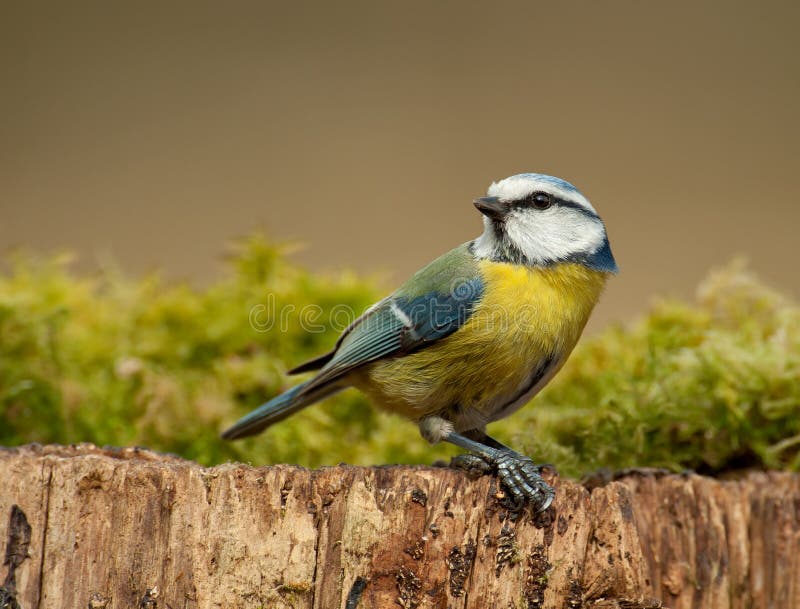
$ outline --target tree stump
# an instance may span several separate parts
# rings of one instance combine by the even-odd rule
[[[511,508],[491,477],[472,479],[457,470],[423,467],[332,467],[313,471],[284,465],[258,468],[232,463],[208,469],[184,460],[139,449],[106,449],[84,446],[33,446],[0,450],[0,543],[4,543],[5,575],[0,593],[0,607],[121,609],[258,608],[356,609],[379,608],[566,608],[781,609],[800,608],[800,475],[752,472],[732,481],[648,472],[631,473],[592,488],[550,477],[558,492],[552,506],[542,515]]]

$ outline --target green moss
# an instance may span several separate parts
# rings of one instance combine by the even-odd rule
[[[698,289],[697,303],[660,302],[632,328],[615,327],[581,345],[556,381],[537,398],[536,407],[523,410],[516,418],[499,424],[535,456],[558,464],[562,472],[575,475],[601,467],[656,466],[679,470],[687,468],[712,473],[752,466],[796,470],[800,465],[800,307],[762,285],[739,261],[710,276]],[[531,434],[520,434],[519,429],[536,430],[537,443]]]
[[[285,376],[285,369],[331,348],[339,331],[326,323],[335,312],[339,328],[382,294],[375,282],[346,273],[316,277],[288,263],[281,249],[256,236],[241,243],[230,260],[231,273],[205,289],[167,283],[155,275],[134,281],[113,268],[91,275],[71,273],[68,257],[45,260],[17,256],[0,277],[0,444],[88,441],[114,445],[142,445],[211,464],[234,459],[260,464],[286,462],[312,466],[330,464],[425,463],[455,453],[448,447],[429,447],[408,422],[374,411],[357,391],[347,391],[280,424],[258,437],[234,443],[220,441],[217,434],[239,416],[295,382]],[[717,472],[745,465],[800,469],[800,308],[761,285],[739,264],[707,280],[696,303],[660,302],[633,328],[614,327],[581,345],[552,385],[527,408],[492,427],[492,433],[575,476],[594,468],[654,465]]]
[[[286,262],[282,249],[257,236],[239,243],[229,260],[231,272],[217,283],[203,289],[167,283],[156,274],[136,281],[111,268],[89,275],[71,272],[69,255],[44,260],[22,255],[8,260],[8,271],[0,276],[0,445],[14,445],[29,442],[93,442],[103,445],[140,445],[212,464],[234,459],[258,464],[285,462],[313,466],[339,463],[424,462],[450,453],[446,448],[431,452],[412,425],[374,411],[360,394],[351,390],[299,415],[259,437],[232,443],[219,440],[219,432],[247,411],[298,381],[285,376],[286,369],[332,348],[339,331],[324,323],[332,312],[339,330],[381,295],[374,282],[344,272],[334,276],[314,276]]]

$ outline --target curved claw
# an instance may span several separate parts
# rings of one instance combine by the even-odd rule
[[[540,474],[542,467],[535,465],[531,459],[510,451],[502,451],[493,458],[467,453],[452,458],[451,465],[465,470],[470,473],[480,475],[495,471],[502,484],[511,496],[515,504],[520,507],[528,502],[534,506],[537,512],[543,512],[549,507],[553,500],[555,495],[553,488],[544,481]]]
[[[498,477],[514,498],[516,503],[530,502],[535,506],[537,512],[545,511],[553,501],[555,494],[553,488],[544,481],[540,474],[540,468],[533,463],[531,459],[511,452],[503,452],[496,461]]]
[[[518,502],[521,500],[530,502],[535,506],[537,512],[543,512],[549,507],[555,496],[555,492],[551,486],[545,482],[540,473],[541,469],[527,457],[511,453],[505,453],[498,459],[497,474],[500,480]]]

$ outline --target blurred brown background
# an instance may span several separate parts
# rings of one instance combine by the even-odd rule
[[[205,282],[215,277],[226,240],[261,227],[276,238],[298,240],[307,245],[295,258],[312,268],[388,271],[387,288],[438,254],[478,234],[481,220],[470,203],[494,180],[523,171],[547,172],[571,180],[588,195],[605,219],[622,273],[610,286],[593,326],[641,311],[655,293],[687,297],[709,268],[743,252],[767,282],[798,296],[796,235],[800,221],[800,55],[798,2],[644,2],[631,0],[603,2],[126,2],[3,2],[0,6],[0,248],[71,249],[80,252],[86,269],[110,253],[127,270],[139,273],[162,266],[170,276]]]

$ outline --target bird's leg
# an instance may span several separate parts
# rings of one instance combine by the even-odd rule
[[[470,439],[491,447],[501,450],[507,451],[518,454],[511,448],[485,433],[485,430],[481,429],[475,429],[463,432],[463,435]],[[546,464],[539,465],[535,465],[536,470],[539,474],[545,468],[555,469],[554,465]],[[524,455],[521,455],[524,459]]]
[[[514,452],[512,449],[489,435],[482,429],[475,429],[463,432],[464,436],[470,439],[485,445],[496,449]]]
[[[463,455],[454,459],[454,465],[467,469],[484,473],[496,471],[498,478],[518,504],[528,501],[540,512],[548,508],[554,497],[554,491],[543,479],[540,474],[540,468],[533,463],[531,459],[520,454],[490,437],[480,430],[474,430],[461,434],[454,431],[451,423],[440,417],[428,417],[420,422],[420,431],[427,440],[433,443],[443,440],[470,451],[470,455]]]
[[[474,453],[462,464],[469,464],[470,469],[476,469],[475,456],[487,464],[487,470],[496,470],[498,477],[517,503],[528,501],[532,503],[539,512],[546,510],[554,499],[554,490],[543,479],[540,474],[540,468],[534,464],[532,460],[493,440],[487,436],[485,437],[498,447],[474,440],[466,436],[452,431],[444,440]]]
[[[461,469],[471,473],[475,473],[482,475],[490,473],[493,469],[493,465],[482,457],[476,454],[470,453],[464,453],[454,456],[451,460],[451,466]],[[513,452],[511,448],[506,446],[500,442],[489,436],[482,429],[475,429],[463,432],[463,435],[471,440],[495,449],[511,451]]]

